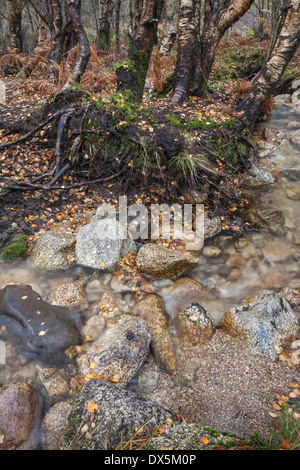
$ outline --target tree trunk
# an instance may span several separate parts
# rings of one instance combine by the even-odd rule
[[[175,88],[171,103],[179,103],[185,99],[189,91],[192,77],[194,72],[195,56],[198,57],[198,47],[195,17],[195,0],[180,0],[179,7],[178,39],[178,50],[177,61],[175,71]]]
[[[205,0],[204,11],[204,25],[200,40],[200,59],[195,67],[195,71],[190,91],[192,95],[200,96],[204,94],[206,90],[208,81],[210,75],[215,61],[216,53],[219,43],[226,31],[246,13],[254,2],[254,0],[235,0],[228,6],[228,0],[223,0],[221,8],[216,9],[212,11],[211,0]]]
[[[23,4],[21,0],[6,0],[7,12],[8,19],[9,23],[10,38],[10,42],[11,48],[18,52],[22,52],[22,12]]]
[[[262,110],[265,103],[277,86],[283,74],[298,48],[300,44],[300,0],[291,0],[290,7],[286,10],[284,22],[270,57],[263,66],[254,85],[239,107],[238,111],[244,111],[244,117],[249,127],[253,127]]]
[[[49,55],[50,71],[52,72],[51,62],[56,62],[54,63],[60,64],[62,60],[63,56],[63,25],[62,8],[61,4],[59,0],[50,0],[51,8],[52,21],[51,22],[51,39],[52,37],[51,46],[51,50]]]
[[[176,40],[178,32],[178,14],[176,14],[170,26],[168,33],[167,33],[162,41],[160,49],[160,53],[164,55],[168,55],[170,52]]]
[[[178,52],[175,76],[175,90],[172,101],[174,103],[178,103],[187,97],[189,94],[199,96],[203,95],[215,60],[216,51],[221,38],[230,27],[243,16],[255,0],[219,0],[221,1],[207,0],[204,1],[203,23],[203,30],[201,35],[199,35],[199,26],[201,7],[199,0],[180,0],[179,15]]]
[[[122,0],[117,0],[116,9],[115,26],[116,44],[117,53],[119,54],[121,53],[120,34],[120,18],[121,4]]]
[[[153,47],[157,42],[157,29],[159,20],[160,20],[163,7],[163,0],[145,0],[142,14],[139,26],[136,34],[132,42],[127,59],[116,71],[118,87],[119,92],[130,91],[134,100],[138,102],[142,100],[145,81],[149,66]]]
[[[90,56],[90,48],[88,39],[85,31],[81,21],[80,14],[77,8],[76,4],[74,0],[65,0],[69,15],[72,21],[73,26],[79,46],[79,55],[76,63],[74,69],[69,76],[67,82],[64,86],[62,90],[68,89],[71,85],[75,83],[80,82],[82,76],[86,69]]]
[[[110,45],[110,29],[111,13],[112,13],[110,0],[99,0],[99,28],[97,41],[99,50],[109,51]]]

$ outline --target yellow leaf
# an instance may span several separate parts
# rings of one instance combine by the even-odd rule
[[[87,407],[88,412],[93,413],[97,410],[98,410],[98,405],[94,402],[90,401],[92,402],[88,402]]]
[[[288,360],[287,359],[287,358],[284,354],[280,354],[279,356],[279,360],[284,361]]]
[[[209,442],[209,440],[207,438],[203,437],[199,438],[199,440],[205,447]]]

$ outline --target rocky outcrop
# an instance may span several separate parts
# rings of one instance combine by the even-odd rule
[[[105,381],[97,379],[93,379],[86,384],[81,391],[68,417],[66,428],[59,449],[106,450],[121,450],[125,445],[128,438],[136,431],[138,427],[143,426],[143,430],[147,431],[154,428],[159,425],[163,425],[176,419],[169,411],[161,408],[154,403],[138,397],[133,393],[127,390],[121,389]],[[78,437],[74,440],[75,435]]]
[[[199,259],[194,257],[187,252],[181,251],[160,245],[156,244],[145,244],[139,250],[136,261],[142,272],[154,278],[159,279],[166,278],[175,279],[184,273],[195,268],[199,265]]]
[[[267,294],[245,300],[241,306],[232,308],[226,311],[221,321],[221,326],[233,337],[243,342],[249,346],[251,352],[255,354],[259,354],[270,357],[272,359],[276,359],[276,350],[281,344],[285,337],[296,334],[298,330],[298,321],[292,309],[284,297],[278,294]]]

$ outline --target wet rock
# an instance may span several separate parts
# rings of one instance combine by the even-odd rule
[[[300,122],[298,121],[292,121],[287,125],[287,129],[292,130],[298,130],[300,127]]]
[[[277,262],[281,262],[287,260],[294,255],[299,250],[294,246],[289,246],[285,240],[278,239],[274,239],[268,241],[268,242],[263,249],[263,253],[266,260],[270,263]]]
[[[116,266],[119,259],[130,253],[136,253],[136,247],[135,242],[131,239],[122,239],[119,230],[119,223],[113,218],[104,218],[106,219],[97,220],[79,228],[76,237],[76,245],[75,249],[76,255],[76,262],[81,265],[105,271],[113,271]]]
[[[291,102],[291,95],[289,94],[281,94],[283,95],[278,95],[274,97],[275,102],[277,106],[282,106]]]
[[[261,169],[255,165],[253,163],[250,168],[243,178],[243,183],[245,186],[252,187],[259,187],[272,184],[276,181],[275,180],[272,175],[268,171]]]
[[[181,424],[168,428],[162,433],[155,436],[150,442],[148,448],[150,450],[160,450],[162,449],[167,450],[215,450],[216,445],[227,449],[234,446],[237,439],[227,434],[229,433],[222,433],[212,428],[206,427],[199,424],[189,423],[191,424]]]
[[[205,246],[202,251],[203,255],[210,258],[214,258],[220,256],[222,252],[220,248],[218,246],[214,246],[210,245],[212,246]]]
[[[33,450],[37,447],[38,441],[38,433],[40,424],[42,409],[42,399],[32,387],[25,383],[17,382],[4,386],[0,391],[0,450]]]
[[[68,415],[69,415],[72,409],[72,405],[67,402],[60,402],[51,407],[51,408],[46,414],[42,423],[41,430],[41,444],[43,450],[52,450],[56,447],[60,440],[65,430]]]
[[[64,282],[55,289],[52,293],[49,300],[50,304],[68,308],[68,309],[78,311],[85,309],[88,305],[86,295],[84,290],[82,286],[73,282]]]
[[[51,305],[43,301],[39,295],[30,286],[18,285],[9,285],[0,291],[0,325],[6,328],[3,334],[3,340],[10,342],[15,346],[17,352],[29,358],[34,359],[51,364],[56,364],[64,359],[64,350],[70,346],[75,345],[80,343],[80,335],[79,326],[80,318],[78,313],[61,307]]]
[[[293,81],[291,85],[291,89],[294,90],[296,90],[300,88],[300,79],[297,79]]]
[[[58,370],[53,368],[44,368],[36,364],[36,372],[37,370],[36,381],[40,395],[43,396],[46,408],[48,409],[56,403],[65,399],[69,397],[69,392],[70,388],[67,380],[62,369]]]
[[[138,397],[133,393],[127,390],[121,389],[105,381],[92,379],[82,389],[77,399],[67,420],[67,424],[60,447],[60,449],[67,449],[71,446],[72,449],[94,450],[116,450],[121,443],[129,436],[139,427],[143,425],[144,431],[152,429],[156,426],[162,426],[167,423],[176,422],[176,418],[167,410],[161,408],[154,403]],[[94,412],[88,412],[88,404],[93,404]],[[75,445],[71,445],[74,441],[78,441]],[[75,434],[79,437],[74,440]]]
[[[270,209],[266,209],[257,207],[251,207],[245,215],[245,219],[250,223],[258,228],[264,229],[268,229],[272,233],[278,235],[282,235],[286,233],[285,225],[285,221],[281,210]]]
[[[82,330],[82,335],[83,341],[95,341],[102,335],[105,330],[106,326],[106,318],[101,315],[92,315],[87,321]]]
[[[199,265],[199,259],[194,257],[188,253],[179,251],[165,246],[154,244],[145,244],[139,250],[136,261],[138,265],[143,273],[158,279],[166,278],[175,279],[184,273],[195,268]]]
[[[220,233],[222,229],[222,223],[220,217],[216,216],[212,217],[205,216],[204,219],[204,237],[205,241],[207,239],[212,238]]]
[[[244,258],[241,253],[237,253],[228,257],[227,262],[226,260],[226,265],[232,267],[241,269],[242,268],[245,266],[246,262]]]
[[[168,329],[168,318],[163,301],[158,295],[152,294],[154,295],[148,295],[141,300],[138,304],[138,310],[139,314],[147,323],[149,327],[151,336],[151,346],[153,354],[158,365],[167,371],[173,373],[176,369],[176,360],[173,346]]]
[[[236,268],[233,268],[230,272],[227,278],[227,279],[229,282],[233,282],[236,281],[242,277],[242,273],[240,269]]]
[[[73,235],[69,234],[65,234],[55,231],[49,231],[39,237],[33,249],[30,259],[33,266],[37,268],[50,270],[55,269],[67,269],[73,264],[73,251],[75,243],[75,239]]]
[[[264,295],[255,297],[250,299],[246,299],[242,305],[238,307],[234,307],[226,311],[221,321],[221,325],[230,335],[247,344],[252,353],[267,356],[274,360],[276,357],[276,349],[282,342],[285,337],[296,334],[298,327],[298,321],[291,307],[281,295],[277,294],[266,294]]]
[[[300,200],[300,188],[298,187],[292,186],[287,189],[287,193],[286,194],[289,199],[294,200]]]
[[[293,132],[291,132],[291,140],[294,144],[299,145],[300,145],[300,129],[298,130],[297,130]],[[299,107],[300,105],[300,89],[299,91]]]
[[[106,330],[104,334],[97,340],[90,344],[86,343],[87,352],[78,358],[77,362],[79,369],[85,380],[92,378],[101,377],[111,380],[115,383],[126,386],[142,365],[149,351],[150,339],[149,327],[143,319],[129,315],[125,315],[118,322]]]
[[[300,89],[298,88],[292,95],[291,99],[293,106],[297,107],[296,108],[300,107]]]
[[[202,306],[197,303],[192,303],[181,312],[176,315],[175,320],[178,332],[180,336],[185,347],[198,346],[199,344],[209,340],[214,333],[216,328],[216,326],[213,320],[206,310]]]

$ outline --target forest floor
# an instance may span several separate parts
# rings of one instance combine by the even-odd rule
[[[61,145],[61,156],[63,163],[76,159],[70,171],[62,175],[59,181],[48,188],[42,175],[48,175],[55,162],[55,147],[57,143],[57,119],[25,141],[2,149],[0,156],[1,237],[0,244],[6,243],[15,233],[22,232],[32,240],[44,231],[55,228],[63,220],[69,220],[75,228],[85,220],[80,217],[81,212],[95,210],[103,201],[118,206],[118,195],[127,195],[129,204],[138,203],[149,204],[167,202],[192,203],[204,203],[206,211],[222,216],[224,230],[240,230],[235,211],[248,203],[243,197],[239,188],[239,181],[248,164],[248,160],[256,157],[250,135],[244,134],[243,140],[234,144],[236,126],[243,117],[235,112],[234,105],[249,89],[251,80],[260,67],[267,48],[267,43],[256,43],[253,38],[227,38],[220,49],[207,95],[204,99],[192,98],[181,105],[171,107],[169,91],[176,55],[161,57],[155,50],[147,79],[143,104],[136,108],[115,92],[115,76],[112,65],[115,57],[106,57],[93,63],[80,87],[76,87],[61,99],[52,83],[38,75],[24,80],[2,74],[1,79],[6,83],[6,104],[0,106],[1,145],[17,140],[59,110],[74,107],[78,114],[65,129]],[[299,57],[295,58],[285,76],[279,94],[287,90],[291,81],[299,72]],[[79,150],[72,146],[78,136],[78,126],[85,132],[85,143]],[[101,66],[101,71],[96,78],[96,68]],[[100,178],[98,185],[89,183]],[[80,158],[80,165],[75,162]]]

